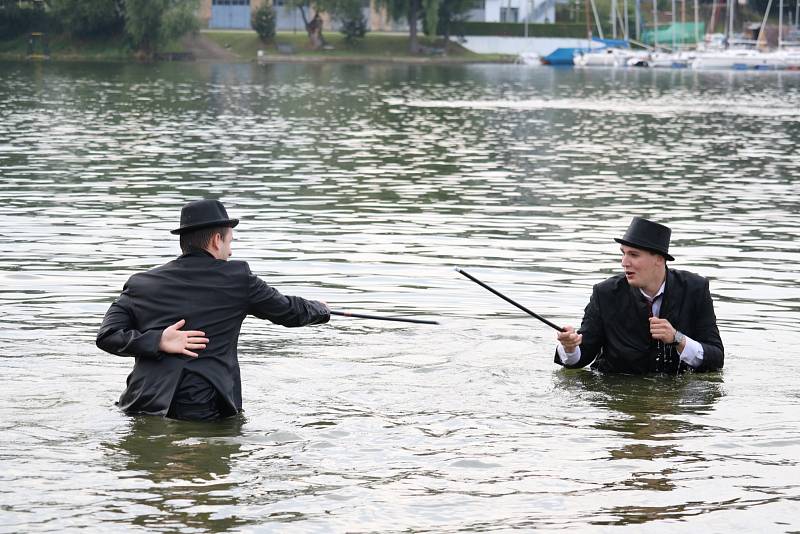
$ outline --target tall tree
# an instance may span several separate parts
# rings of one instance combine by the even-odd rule
[[[125,31],[135,49],[145,58],[152,58],[159,48],[171,40],[176,39],[198,28],[196,13],[198,8],[198,0],[125,0]]]
[[[53,0],[50,4],[53,19],[58,21],[65,31],[75,36],[88,37],[121,33],[124,25],[124,0]]]
[[[463,36],[463,29],[462,25],[467,19],[469,11],[473,3],[473,0],[440,0],[437,30],[437,34],[443,36],[446,42],[450,40],[451,32],[455,31],[457,35]]]
[[[436,31],[440,0],[379,0],[379,5],[386,8],[389,17],[393,20],[399,21],[404,19],[407,21],[409,29],[409,52],[416,55],[420,50],[418,32],[418,22],[422,17],[426,31],[430,35],[434,35]]]
[[[343,18],[348,16],[356,10],[360,10],[361,0],[289,0],[289,4],[299,9],[312,48],[316,50],[320,49],[327,44],[323,35],[323,21],[322,14],[327,13],[335,17]]]

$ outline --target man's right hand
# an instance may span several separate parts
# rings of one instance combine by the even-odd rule
[[[205,333],[201,331],[183,331],[179,329],[185,325],[185,320],[182,319],[174,324],[166,328],[162,333],[159,345],[160,351],[172,354],[181,354],[193,357],[198,357],[197,353],[190,351],[204,349],[209,340],[204,337]]]
[[[564,348],[565,352],[570,353],[574,352],[581,343],[582,341],[582,335],[577,333],[572,326],[564,326],[565,331],[557,333],[557,338],[558,340]]]

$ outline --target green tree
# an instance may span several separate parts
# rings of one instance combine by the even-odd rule
[[[442,0],[379,0],[379,4],[386,8],[390,18],[397,21],[405,19],[409,27],[409,52],[416,55],[420,50],[418,32],[418,23],[421,17],[424,23],[424,30],[430,35],[435,35],[439,14],[439,5]]]
[[[440,0],[437,30],[437,34],[443,36],[446,42],[449,41],[452,31],[456,31],[457,35],[463,36],[463,29],[462,25],[467,19],[468,13],[474,0]]]
[[[198,7],[198,0],[125,0],[125,31],[133,46],[142,57],[152,58],[160,47],[172,40],[177,39],[188,33],[198,30],[199,25],[196,14]]]
[[[323,34],[323,21],[320,14],[326,10],[326,1],[316,2],[312,3],[308,0],[289,0],[289,4],[299,9],[312,49],[317,50],[321,49],[326,43]]]
[[[0,41],[13,38],[29,31],[40,30],[48,26],[50,18],[45,10],[40,4],[28,4],[10,0],[0,0]]]
[[[276,34],[276,19],[274,9],[268,3],[264,3],[252,14],[251,25],[258,35],[262,42],[269,42],[273,40]]]
[[[80,37],[88,37],[118,34],[122,32],[124,25],[124,0],[51,0],[52,19],[58,21],[61,27],[69,34]]]
[[[317,50],[322,48],[327,44],[323,35],[323,20],[321,15],[326,12],[336,18],[341,20],[355,13],[356,9],[360,10],[360,0],[289,0],[289,4],[299,9],[310,42],[313,49]],[[364,23],[364,28],[366,31],[366,23]]]
[[[345,37],[345,42],[350,45],[353,45],[360,40],[363,39],[367,32],[367,22],[362,12],[360,0],[352,0],[350,1],[341,1],[336,11],[336,18],[340,21],[341,27],[340,31]]]

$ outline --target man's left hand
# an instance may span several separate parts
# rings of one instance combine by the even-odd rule
[[[653,339],[661,341],[667,344],[674,343],[675,339],[676,330],[667,319],[653,317],[649,319],[650,323],[650,332]]]

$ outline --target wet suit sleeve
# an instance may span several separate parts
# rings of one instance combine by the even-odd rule
[[[690,332],[686,332],[687,336],[701,344],[703,351],[702,363],[696,370],[701,371],[710,371],[723,368],[724,362],[724,349],[717,325],[708,281],[706,279],[698,305],[695,324],[693,324]]]
[[[261,319],[265,319],[277,324],[288,327],[296,327],[329,322],[330,314],[326,305],[320,302],[308,300],[294,296],[285,296],[248,270],[249,313]]]
[[[579,332],[583,336],[581,345],[579,346],[580,354],[580,359],[576,362],[572,364],[563,364],[557,349],[555,355],[554,362],[567,368],[581,368],[593,362],[602,349],[604,341],[604,334],[597,287],[595,286],[589,302],[584,311],[584,315]]]
[[[110,307],[106,313],[96,339],[96,343],[99,348],[109,353],[121,356],[160,359],[164,355],[158,349],[163,329],[143,331],[138,330],[133,309],[133,300],[130,280],[125,286],[121,295]]]

